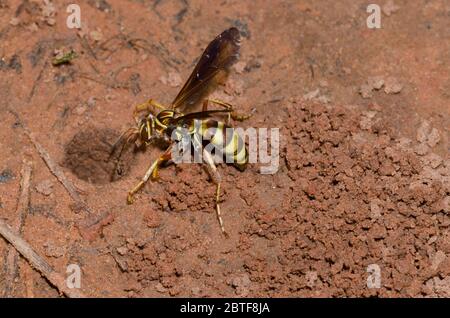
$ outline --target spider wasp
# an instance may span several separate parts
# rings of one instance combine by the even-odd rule
[[[113,147],[112,154],[122,141],[122,147],[119,158],[126,144],[134,143],[138,146],[147,146],[156,141],[164,141],[169,145],[163,154],[151,164],[141,181],[132,189],[128,192],[127,203],[132,205],[134,194],[140,190],[150,178],[154,180],[158,178],[158,170],[160,166],[173,162],[172,157],[174,148],[180,145],[180,138],[171,138],[175,130],[175,135],[180,135],[182,129],[189,134],[194,150],[203,154],[203,160],[212,180],[216,184],[215,204],[217,217],[222,232],[227,236],[221,215],[220,204],[221,176],[217,169],[215,160],[210,152],[206,151],[206,144],[211,143],[224,149],[220,155],[227,158],[227,163],[231,162],[240,171],[245,170],[248,160],[248,151],[243,140],[233,129],[231,125],[231,119],[242,121],[250,116],[238,115],[231,104],[215,99],[206,98],[212,90],[225,81],[229,73],[230,67],[239,59],[240,37],[239,30],[233,27],[226,30],[219,35],[208,45],[188,79],[169,107],[164,106],[152,99],[135,107],[134,114],[136,125],[125,131]],[[202,101],[202,111],[186,113],[186,109]],[[210,118],[213,114],[221,113],[227,115],[226,122],[221,121]],[[220,109],[208,110],[210,103],[222,108]]]

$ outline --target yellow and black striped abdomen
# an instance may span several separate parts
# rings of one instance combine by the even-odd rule
[[[220,150],[225,162],[232,164],[241,171],[245,169],[248,162],[248,152],[244,141],[238,133],[231,127],[222,122],[210,119],[206,120],[196,120],[195,126],[196,128],[196,133],[202,137],[203,143],[203,147],[210,143],[214,145],[216,149]]]

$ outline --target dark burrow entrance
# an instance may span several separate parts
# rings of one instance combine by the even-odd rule
[[[63,165],[71,170],[80,179],[96,184],[102,184],[115,181],[127,175],[129,171],[132,158],[132,151],[124,151],[118,159],[118,151],[111,155],[113,146],[120,136],[120,133],[110,128],[101,128],[90,126],[77,133],[65,147],[65,155]]]

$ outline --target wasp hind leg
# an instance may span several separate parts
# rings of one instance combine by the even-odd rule
[[[210,153],[204,149],[203,151],[203,155],[206,163],[206,167],[211,177],[211,178],[216,185],[215,203],[216,205],[216,214],[222,233],[226,236],[224,237],[229,237],[228,233],[225,230],[224,223],[222,219],[220,206],[219,201],[220,203],[221,178],[221,176],[217,169],[217,168],[212,157]]]
[[[134,194],[136,193],[143,187],[150,177],[154,180],[158,178],[158,169],[161,164],[167,161],[171,160],[171,153],[172,147],[169,147],[158,159],[154,161],[147,171],[142,179],[133,189],[128,192],[127,201],[128,204],[132,204],[134,201]]]
[[[251,116],[252,115],[243,114],[239,114],[234,111],[233,107],[234,106],[229,103],[220,100],[214,99],[206,99],[205,101],[204,99],[202,111],[207,111],[208,109],[208,103],[212,103],[225,108],[226,109],[231,111],[228,114],[227,124],[228,126],[231,122],[231,118],[238,121],[243,121],[250,118]]]

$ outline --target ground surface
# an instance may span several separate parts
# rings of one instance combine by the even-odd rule
[[[68,264],[78,264],[82,270],[82,291],[89,296],[105,297],[206,296],[450,296],[450,168],[449,145],[450,109],[450,10],[449,1],[382,1],[382,28],[374,31],[366,27],[366,1],[236,1],[130,1],[96,0],[80,1],[83,31],[79,32],[66,28],[66,6],[74,1],[57,2],[0,0],[0,139],[0,218],[12,225],[16,220],[23,158],[33,163],[29,206],[21,234],[60,273],[65,275]],[[174,97],[207,43],[223,30],[234,25],[242,31],[241,57],[225,87],[215,94],[254,115],[239,126],[281,128],[280,169],[275,175],[260,175],[259,164],[250,165],[243,174],[228,165],[219,167],[224,177],[222,211],[231,238],[222,237],[214,214],[213,189],[206,172],[200,166],[188,164],[161,169],[161,182],[149,184],[137,195],[135,205],[125,205],[126,192],[135,184],[161,150],[153,148],[144,153],[130,154],[115,182],[108,182],[112,169],[106,154],[119,133],[131,124],[133,106],[151,97],[167,104]],[[70,196],[46,166],[7,107],[13,109],[74,184],[92,210],[91,216],[75,208]],[[21,258],[18,273],[9,296],[53,297],[59,294]],[[56,67],[51,64],[56,49],[73,50],[78,54],[71,64]],[[381,289],[367,288],[368,265],[377,264],[381,271]],[[0,290],[7,291],[6,266],[0,268]],[[0,259],[5,259],[10,246],[0,239]]]

